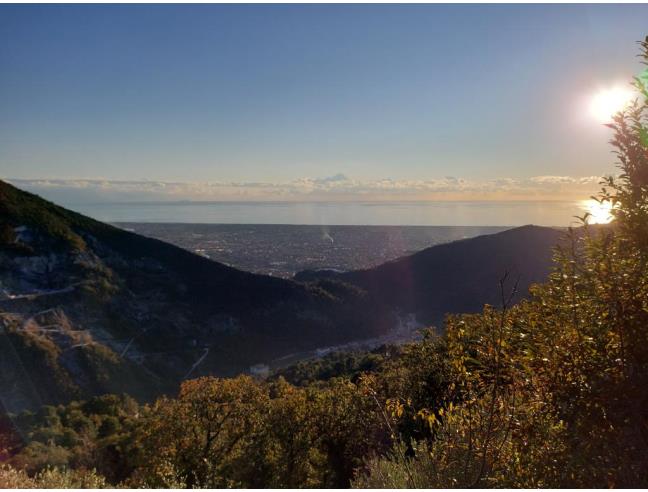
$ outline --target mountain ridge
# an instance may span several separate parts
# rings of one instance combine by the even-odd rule
[[[375,267],[345,272],[323,271],[304,271],[297,274],[294,279],[301,281],[312,281],[324,278],[349,283],[365,290],[377,301],[408,312],[415,312],[425,324],[440,324],[447,312],[477,312],[487,303],[497,305],[499,298],[498,284],[507,272],[509,279],[519,282],[517,300],[525,295],[532,284],[543,281],[550,270],[554,246],[558,245],[564,233],[560,229],[531,225],[527,225],[504,231],[432,246],[416,253],[390,261]],[[484,291],[484,286],[490,286],[491,292]]]

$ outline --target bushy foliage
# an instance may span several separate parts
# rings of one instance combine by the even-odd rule
[[[275,378],[282,377],[289,382],[298,386],[307,386],[322,381],[326,381],[338,377],[343,377],[355,380],[362,372],[376,372],[389,357],[398,352],[398,347],[382,347],[369,353],[361,352],[335,352],[318,359],[298,362],[288,367],[277,370],[271,377]]]
[[[66,489],[70,488],[77,489],[94,489],[107,488],[106,480],[94,471],[48,468],[31,477],[23,470],[16,469],[7,465],[0,465],[0,488],[7,489],[13,488],[28,489]]]
[[[323,388],[297,388],[281,379],[268,385],[245,376],[232,379],[202,378],[184,383],[177,399],[162,399],[146,411],[145,421],[139,426],[137,468],[131,483],[151,487],[167,487],[179,484],[190,487],[257,487],[346,486],[364,455],[374,444],[382,428],[374,405],[365,398],[361,388],[347,380],[335,380]]]
[[[77,469],[95,469],[113,483],[117,483],[125,478],[131,473],[132,469],[127,455],[134,428],[139,424],[139,405],[128,396],[106,395],[93,398],[85,402],[72,402],[65,406],[44,406],[38,413],[24,412],[13,419],[15,426],[27,442],[9,459],[12,465],[33,475],[51,467]]]

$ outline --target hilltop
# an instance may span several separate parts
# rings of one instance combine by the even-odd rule
[[[446,313],[462,312],[467,313],[480,311],[485,304],[500,305],[501,295],[498,283],[508,272],[508,287],[512,288],[518,282],[516,300],[526,296],[531,284],[545,281],[552,264],[552,252],[564,233],[559,229],[529,225],[491,234],[430,247],[415,254],[398,259],[373,268],[348,272],[318,271],[305,271],[297,274],[294,279],[302,281],[312,281],[325,278],[351,284],[367,291],[376,304],[389,306],[404,313],[416,313],[418,320],[425,324],[435,324],[440,326]]]

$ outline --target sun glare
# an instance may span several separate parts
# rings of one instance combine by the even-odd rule
[[[629,106],[634,96],[633,91],[628,88],[618,86],[612,88],[599,91],[593,98],[590,105],[590,111],[593,117],[599,122],[604,124],[612,122],[613,115]]]
[[[612,204],[609,202],[602,202],[600,203],[592,199],[584,201],[584,208],[589,214],[587,221],[590,224],[605,224],[609,223],[613,220],[612,209]]]

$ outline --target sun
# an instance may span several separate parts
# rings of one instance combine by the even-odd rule
[[[589,214],[587,219],[587,223],[592,224],[605,224],[609,223],[613,220],[612,209],[612,205],[609,201],[601,202],[591,199],[583,201],[583,207]]]
[[[603,124],[612,122],[613,116],[620,111],[628,107],[635,96],[631,89],[620,86],[602,90],[593,96],[590,106],[590,110],[591,114],[598,122]]]

